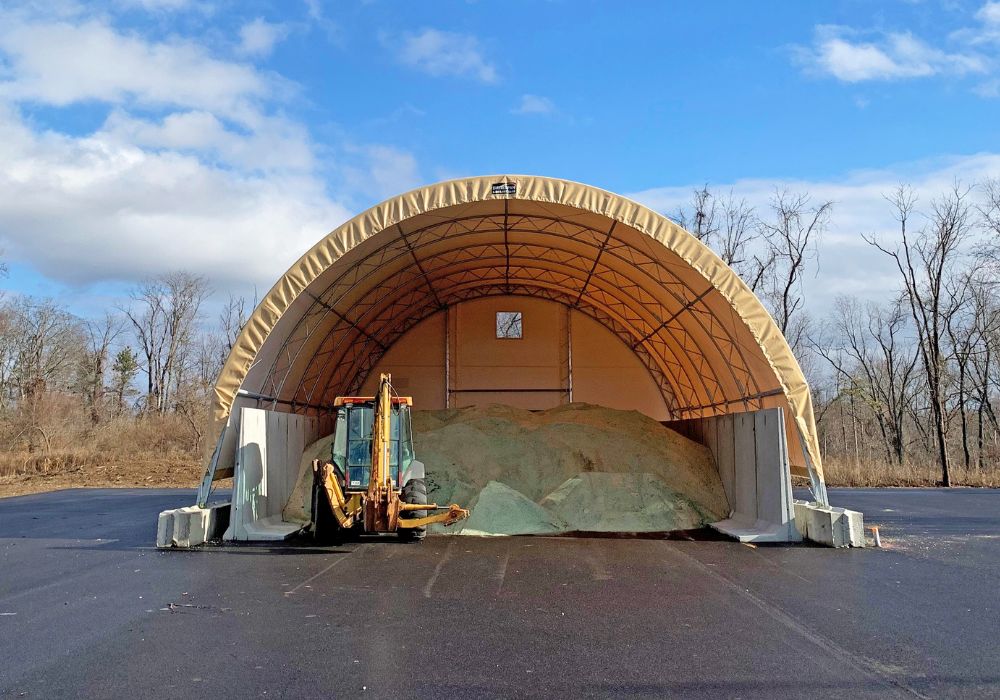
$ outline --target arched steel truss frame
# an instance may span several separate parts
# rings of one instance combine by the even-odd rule
[[[320,291],[307,292],[313,301],[291,330],[267,372],[262,392],[292,402],[293,410],[304,412],[339,395],[356,393],[392,344],[418,323],[448,306],[486,296],[515,295],[542,297],[578,310],[609,329],[633,350],[658,385],[672,418],[713,414],[723,407],[741,403],[745,411],[762,407],[762,399],[776,392],[759,387],[747,360],[747,352],[730,329],[741,323],[734,310],[730,319],[722,319],[704,303],[715,290],[707,281],[702,289],[693,289],[669,268],[687,266],[668,253],[658,260],[616,235],[617,222],[602,230],[581,224],[558,214],[518,214],[505,200],[503,212],[442,219],[407,232],[398,224],[364,241],[365,253],[351,264],[336,262],[333,279]]]

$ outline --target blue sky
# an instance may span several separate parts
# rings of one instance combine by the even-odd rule
[[[862,232],[892,233],[892,219],[880,196],[902,180],[914,184],[924,204],[953,182],[1000,175],[1000,2],[654,2],[387,2],[132,0],[110,3],[0,1],[0,243],[12,274],[3,284],[13,291],[56,296],[84,315],[118,301],[130,283],[144,276],[182,267],[207,275],[219,293],[262,291],[304,250],[350,215],[405,189],[450,177],[501,172],[534,173],[578,180],[626,194],[669,214],[702,182],[735,192],[762,208],[776,187],[797,188],[836,202],[831,229],[821,242],[819,274],[806,283],[810,301],[821,310],[837,292],[884,297],[893,285],[892,270],[859,239]]]

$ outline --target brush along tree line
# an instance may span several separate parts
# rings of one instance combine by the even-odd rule
[[[205,278],[179,271],[142,281],[131,290],[128,300],[95,319],[80,319],[52,300],[8,293],[0,300],[0,432],[3,448],[0,452],[0,476],[108,464],[128,465],[173,460],[193,464],[200,460],[209,419],[209,396],[216,377],[247,316],[250,307],[243,298],[230,296],[214,324],[202,312],[210,290]]]
[[[840,296],[825,319],[809,316],[802,292],[803,279],[817,270],[822,235],[830,224],[834,202],[813,200],[808,194],[777,190],[766,206],[758,209],[742,199],[701,187],[673,218],[716,251],[766,304],[800,361],[813,389],[821,445],[831,473],[849,482],[879,466],[887,483],[926,483],[929,472],[948,485],[957,472],[960,482],[994,483],[1000,475],[1000,178],[968,186],[958,185],[925,202],[904,186],[886,196],[885,207],[895,215],[899,232],[881,236],[858,232],[871,254],[884,256],[899,277],[896,293],[879,300]],[[210,393],[218,372],[253,306],[231,295],[215,319],[205,310],[210,288],[204,277],[177,271],[139,282],[124,301],[97,318],[80,319],[52,300],[6,293],[0,300],[0,474],[70,466],[106,458],[117,450],[121,459],[200,459],[206,436]]]

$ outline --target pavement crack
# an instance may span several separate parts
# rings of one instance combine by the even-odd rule
[[[165,611],[173,613],[178,612],[185,612],[185,609],[210,610],[214,610],[220,612],[228,612],[233,609],[226,607],[222,607],[184,603],[178,603],[170,602],[167,606],[160,608],[160,611]]]

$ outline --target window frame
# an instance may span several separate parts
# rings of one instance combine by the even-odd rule
[[[497,340],[522,340],[524,337],[524,320],[522,311],[496,311],[495,322],[495,334]],[[505,333],[511,329],[516,319],[517,335],[509,335],[507,334],[501,335],[501,315],[508,315],[515,317],[507,324]]]

